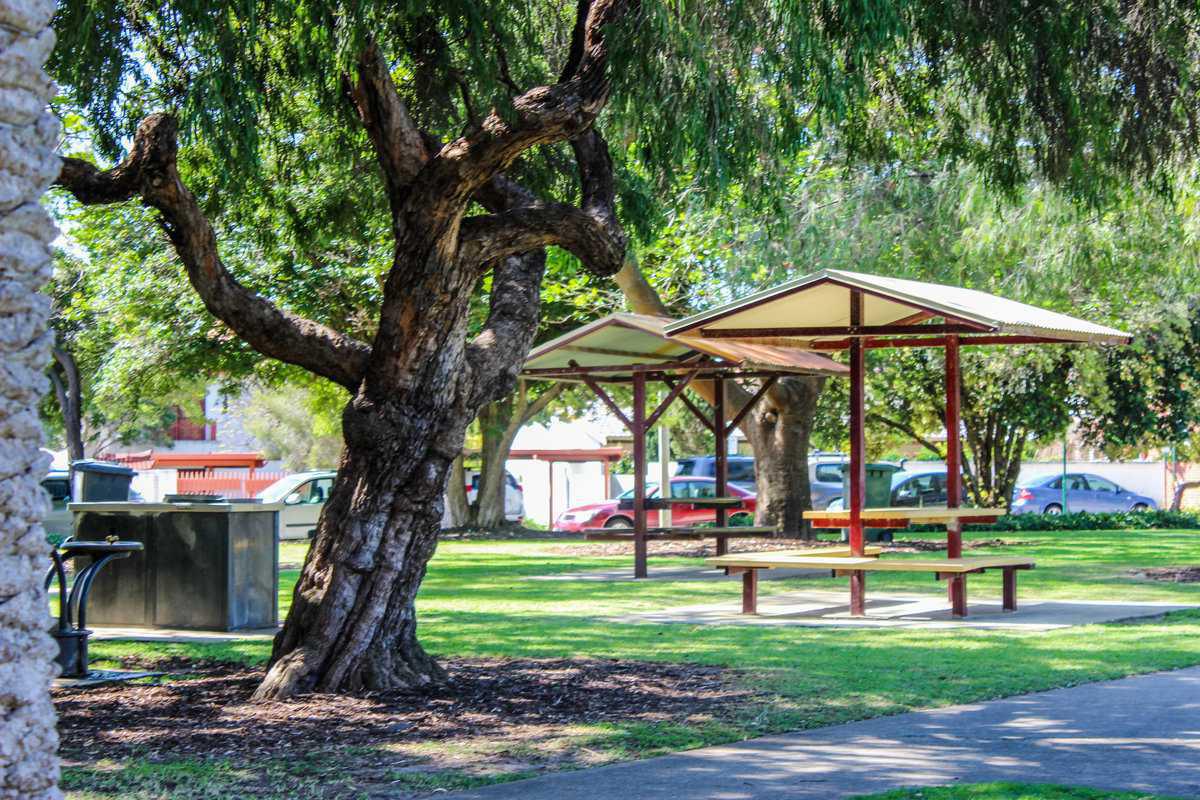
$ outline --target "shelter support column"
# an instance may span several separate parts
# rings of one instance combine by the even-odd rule
[[[864,553],[864,534],[862,515],[865,499],[865,343],[862,337],[852,336],[849,345],[850,412],[849,417],[850,436],[849,535],[851,554],[860,558]],[[865,572],[853,571],[850,578],[850,589],[851,595],[850,610],[853,617],[865,614]],[[852,327],[862,326],[863,322],[863,293],[853,289],[850,294],[850,322]]]
[[[647,578],[647,525],[645,479],[647,467],[646,450],[646,374],[636,371],[633,375],[633,402],[631,431],[633,440],[634,482],[634,532],[635,578]]]
[[[714,381],[714,404],[715,468],[715,495],[722,498],[728,496],[727,486],[728,476],[728,436],[726,430],[725,411],[725,380],[717,377]],[[721,528],[728,526],[728,511],[723,505],[716,508],[716,527]],[[728,538],[719,536],[716,539],[716,552],[718,556],[725,555],[728,549]]]
[[[945,361],[945,390],[946,396],[945,423],[947,438],[947,504],[950,509],[960,507],[962,494],[960,393],[960,353],[958,336],[947,337],[944,353]],[[964,578],[952,576],[948,581],[948,595],[956,616],[964,616],[966,612],[966,587]],[[960,520],[953,520],[947,524],[947,558],[962,558],[962,524]]]

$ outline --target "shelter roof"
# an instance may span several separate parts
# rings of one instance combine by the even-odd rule
[[[728,337],[772,339],[799,347],[837,340],[848,335],[929,334],[961,333],[986,335],[982,342],[1001,345],[1008,336],[1016,342],[1030,338],[1067,342],[1127,343],[1131,336],[1124,331],[972,289],[857,272],[827,269],[815,272],[666,326],[665,333],[673,337],[706,337],[705,342],[732,343]],[[850,294],[855,288],[863,292],[863,313],[860,327],[852,328],[850,318]]]
[[[602,377],[627,375],[638,369],[659,366],[666,368],[675,366],[682,362],[695,363],[706,357],[717,360],[712,366],[720,368],[802,374],[841,375],[848,371],[845,366],[822,355],[800,348],[767,344],[709,340],[693,336],[669,336],[665,329],[675,321],[668,317],[623,313],[614,313],[580,327],[533,349],[527,358],[524,368],[525,375],[551,377],[559,370],[567,380],[571,371],[582,368]]]

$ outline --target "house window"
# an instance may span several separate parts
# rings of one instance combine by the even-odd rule
[[[209,437],[209,426],[205,424],[204,419],[206,408],[205,401],[201,398],[200,405],[201,417],[199,421],[194,421],[188,418],[181,407],[175,406],[176,419],[168,431],[172,441],[205,441],[216,436]],[[215,434],[215,426],[214,424],[212,433]]]

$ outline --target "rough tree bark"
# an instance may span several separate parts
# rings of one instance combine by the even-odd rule
[[[52,351],[54,361],[47,373],[53,387],[62,418],[68,457],[71,463],[85,458],[82,418],[82,395],[80,374],[76,361],[70,352],[55,346]]]
[[[756,477],[758,490],[756,524],[779,526],[783,537],[813,538],[812,529],[802,520],[803,511],[811,509],[811,489],[807,465],[810,440],[817,403],[825,377],[796,377],[780,379],[768,391],[757,407],[739,425],[754,449]],[[633,260],[629,257],[614,279],[632,310],[637,313],[670,316],[669,310]],[[732,417],[751,399],[752,394],[733,382],[727,382],[727,401]],[[700,381],[695,384],[695,390],[711,403],[715,398],[711,383]]]
[[[506,503],[506,464],[516,436],[522,427],[547,408],[550,403],[562,393],[566,384],[559,383],[552,385],[536,397],[530,399],[528,382],[522,379],[513,393],[504,399],[487,404],[481,410],[478,418],[481,430],[481,467],[478,491],[469,511],[469,523],[488,530],[506,525],[505,509]]]
[[[48,502],[39,483],[50,463],[40,450],[43,437],[36,408],[48,386],[44,372],[53,339],[48,324],[51,302],[39,291],[50,277],[52,267],[50,246],[57,229],[38,201],[58,173],[59,161],[55,154],[59,125],[46,109],[55,89],[43,69],[55,41],[48,26],[56,6],[47,0],[0,0],[0,796],[16,798],[59,798],[56,719],[49,695],[56,648],[48,634],[50,619],[41,580],[48,561],[49,548],[41,524]]]
[[[343,413],[344,448],[339,474],[295,590],[292,608],[277,638],[258,699],[280,699],[304,692],[418,687],[442,680],[443,672],[417,643],[414,598],[437,540],[447,473],[462,447],[466,427],[482,405],[510,392],[535,333],[546,245],[565,247],[597,275],[611,275],[621,266],[626,241],[616,219],[611,160],[593,123],[608,97],[606,30],[626,11],[622,0],[581,0],[567,62],[557,83],[532,89],[512,100],[510,108],[491,112],[472,133],[440,147],[413,120],[376,45],[366,47],[346,85],[377,156],[391,210],[396,257],[386,278],[376,337],[368,344],[282,310],[240,285],[220,260],[214,231],[176,170],[176,123],[169,115],[152,115],[142,122],[126,161],[104,173],[84,161],[65,159],[59,182],[84,203],[110,203],[136,198],[160,213],[163,226],[206,308],[258,351],[340,383],[353,394]],[[580,172],[581,206],[544,201],[502,174],[522,153],[535,146],[570,140]],[[467,340],[470,296],[488,268],[493,274],[489,315],[477,337]],[[481,216],[464,216],[474,202],[488,211]]]

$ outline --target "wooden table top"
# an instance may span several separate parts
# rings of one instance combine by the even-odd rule
[[[943,524],[954,521],[991,520],[1007,515],[1003,509],[927,507],[902,507],[868,508],[862,510],[861,518],[868,527],[873,520],[903,521],[919,524]],[[850,510],[839,511],[804,511],[803,518],[817,522],[849,524]]]

